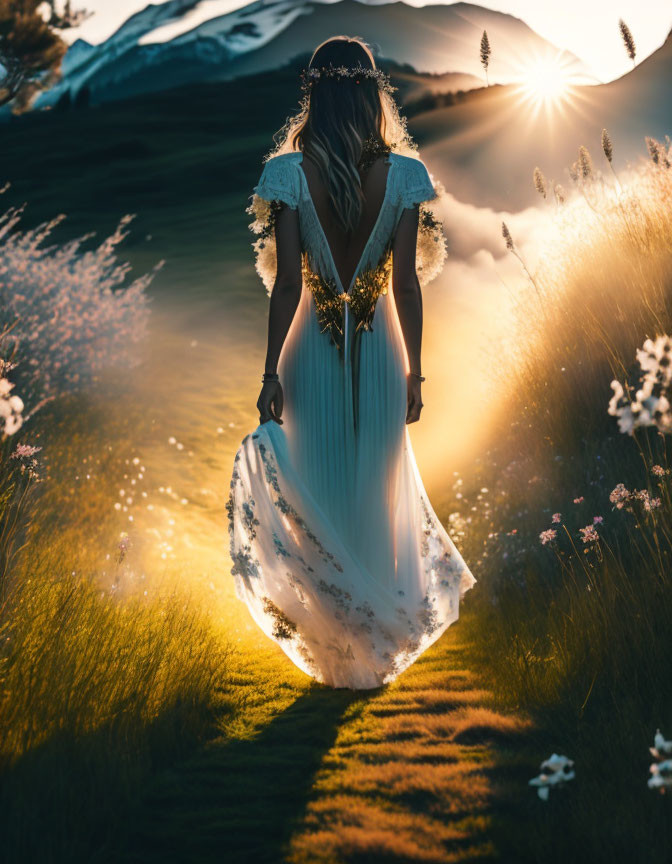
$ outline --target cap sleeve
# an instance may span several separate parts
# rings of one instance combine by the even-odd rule
[[[400,191],[401,204],[403,208],[410,208],[417,204],[437,198],[437,193],[426,167],[420,159],[410,158],[406,162],[406,169]]]
[[[256,238],[253,243],[256,269],[268,293],[271,293],[277,271],[277,261],[275,235],[275,221],[281,202],[297,210],[300,197],[300,179],[297,161],[301,158],[301,154],[291,153],[273,157],[265,163],[259,182],[254,188],[250,204],[246,211],[253,219],[249,226]]]
[[[398,185],[398,205],[400,209],[413,207],[419,204],[419,219],[416,252],[416,271],[420,284],[423,288],[438,276],[444,267],[447,256],[446,240],[439,213],[445,192],[441,183],[432,179],[424,163],[419,158],[405,157],[403,170],[400,174]]]
[[[256,195],[268,202],[279,201],[283,202],[293,209],[298,207],[299,195],[296,166],[292,160],[282,156],[272,158],[265,163],[259,182],[253,190]]]

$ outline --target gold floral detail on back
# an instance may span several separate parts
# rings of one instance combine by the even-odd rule
[[[355,332],[372,330],[372,323],[378,298],[382,295],[387,294],[392,271],[392,252],[388,250],[377,265],[363,270],[356,278],[350,292],[339,292],[336,279],[323,277],[311,268],[307,254],[303,256],[302,270],[304,281],[313,296],[317,320],[321,331],[328,333],[333,344],[342,350],[344,343],[344,327],[345,305],[347,303],[356,322]]]

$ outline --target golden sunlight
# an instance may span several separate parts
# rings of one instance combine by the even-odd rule
[[[569,95],[571,75],[567,66],[560,57],[547,56],[536,60],[524,70],[521,88],[531,100],[537,103],[546,105],[563,101]]]

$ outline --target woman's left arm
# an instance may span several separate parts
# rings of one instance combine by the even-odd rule
[[[421,394],[421,351],[423,320],[422,294],[416,271],[416,249],[419,218],[419,210],[417,206],[405,208],[399,221],[393,245],[393,293],[410,368],[407,377],[407,410],[406,423],[418,422],[423,405]]]
[[[267,354],[265,365],[265,374],[272,375],[276,374],[280,354],[300,300],[302,286],[301,263],[301,248],[298,211],[284,204],[276,216],[275,227],[277,262],[277,272],[271,295],[269,308]],[[282,425],[283,395],[281,383],[278,379],[264,382],[257,404],[260,415],[260,422],[264,423],[271,419]]]

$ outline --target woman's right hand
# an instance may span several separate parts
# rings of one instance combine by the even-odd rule
[[[416,376],[409,374],[407,377],[407,407],[406,424],[410,424],[416,422],[420,419],[420,414],[423,406],[421,394],[421,379]]]
[[[256,405],[260,415],[260,424],[273,420],[280,425],[284,424],[281,418],[283,408],[283,395],[282,386],[278,380],[264,382]]]

